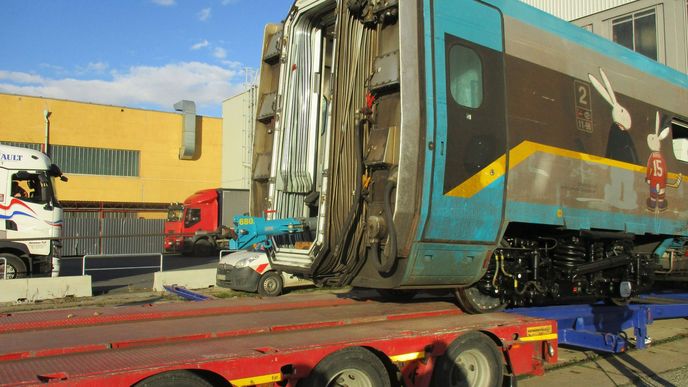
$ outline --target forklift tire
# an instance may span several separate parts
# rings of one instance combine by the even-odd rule
[[[192,250],[193,256],[198,257],[205,257],[213,255],[214,250],[211,242],[206,239],[198,239],[194,244]]]
[[[272,297],[278,296],[282,294],[283,288],[283,282],[282,277],[279,272],[272,271],[268,271],[261,276],[259,281],[258,288],[258,293],[263,296]]]
[[[434,368],[431,385],[435,387],[471,386],[492,386],[497,387],[502,386],[504,371],[504,358],[496,343],[486,335],[476,331],[462,334],[450,344],[444,355],[439,358]]]
[[[4,260],[0,259],[0,280],[5,278],[10,279],[24,278],[28,275],[27,267],[23,260],[13,254],[9,253],[0,253],[0,257],[5,259]]]

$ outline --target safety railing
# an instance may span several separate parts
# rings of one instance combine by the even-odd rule
[[[163,254],[159,253],[148,253],[144,254],[122,254],[84,255],[82,259],[82,275],[85,275],[86,271],[95,271],[118,270],[147,269],[153,269],[158,268],[159,273],[163,271]],[[86,265],[86,260],[90,258],[125,258],[127,257],[159,257],[159,265],[155,266],[137,266],[115,267],[109,267],[87,268]]]

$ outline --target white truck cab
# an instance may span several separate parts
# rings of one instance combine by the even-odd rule
[[[58,177],[66,181],[58,167],[43,153],[30,149],[0,145],[0,279],[11,279],[52,272],[56,275],[59,268],[60,235],[63,224],[63,211],[54,193],[52,178]]]
[[[286,287],[294,287],[312,285],[311,281],[303,280],[298,278],[294,275],[274,270],[271,266],[265,251],[257,251],[243,250],[223,255],[220,260],[217,271],[217,277],[216,281],[218,286],[249,292],[257,292],[264,296],[277,296],[281,294]]]

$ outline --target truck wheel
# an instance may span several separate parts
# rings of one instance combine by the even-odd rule
[[[467,313],[472,314],[478,314],[502,311],[507,306],[498,297],[494,297],[488,294],[483,293],[476,285],[466,288],[459,288],[454,290],[455,297],[460,308]]]
[[[387,387],[391,386],[391,382],[389,374],[385,366],[377,356],[367,349],[360,347],[348,347],[331,354],[319,362],[308,377],[298,383],[298,387]]]
[[[27,267],[25,263],[20,258],[15,255],[8,253],[1,253],[0,258],[4,258],[5,260],[0,259],[0,280],[5,278],[5,273],[7,279],[23,278],[27,276]]]
[[[281,276],[278,272],[272,271],[268,271],[262,275],[259,281],[258,289],[258,293],[261,295],[271,297],[279,296],[282,292],[283,288],[283,281]]]
[[[176,371],[166,372],[149,377],[135,384],[134,387],[213,387],[212,383],[200,376],[188,370],[178,370]]]
[[[193,248],[193,252],[192,252],[195,257],[206,257],[212,255],[214,251],[212,244],[206,239],[199,239],[194,243]]]
[[[503,382],[503,357],[492,340],[484,334],[477,332],[468,332],[459,337],[452,342],[444,355],[439,358],[434,368],[431,386],[439,387],[468,386],[475,387],[493,387],[501,386]]]

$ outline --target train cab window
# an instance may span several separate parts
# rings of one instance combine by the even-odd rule
[[[677,120],[673,120],[671,124],[673,152],[676,159],[683,162],[688,162],[688,123],[681,121]]]
[[[483,98],[483,67],[481,59],[475,51],[467,47],[459,45],[455,45],[450,49],[449,56],[449,76],[450,90],[453,98],[456,103],[462,106],[470,108],[478,108],[482,104]]]

